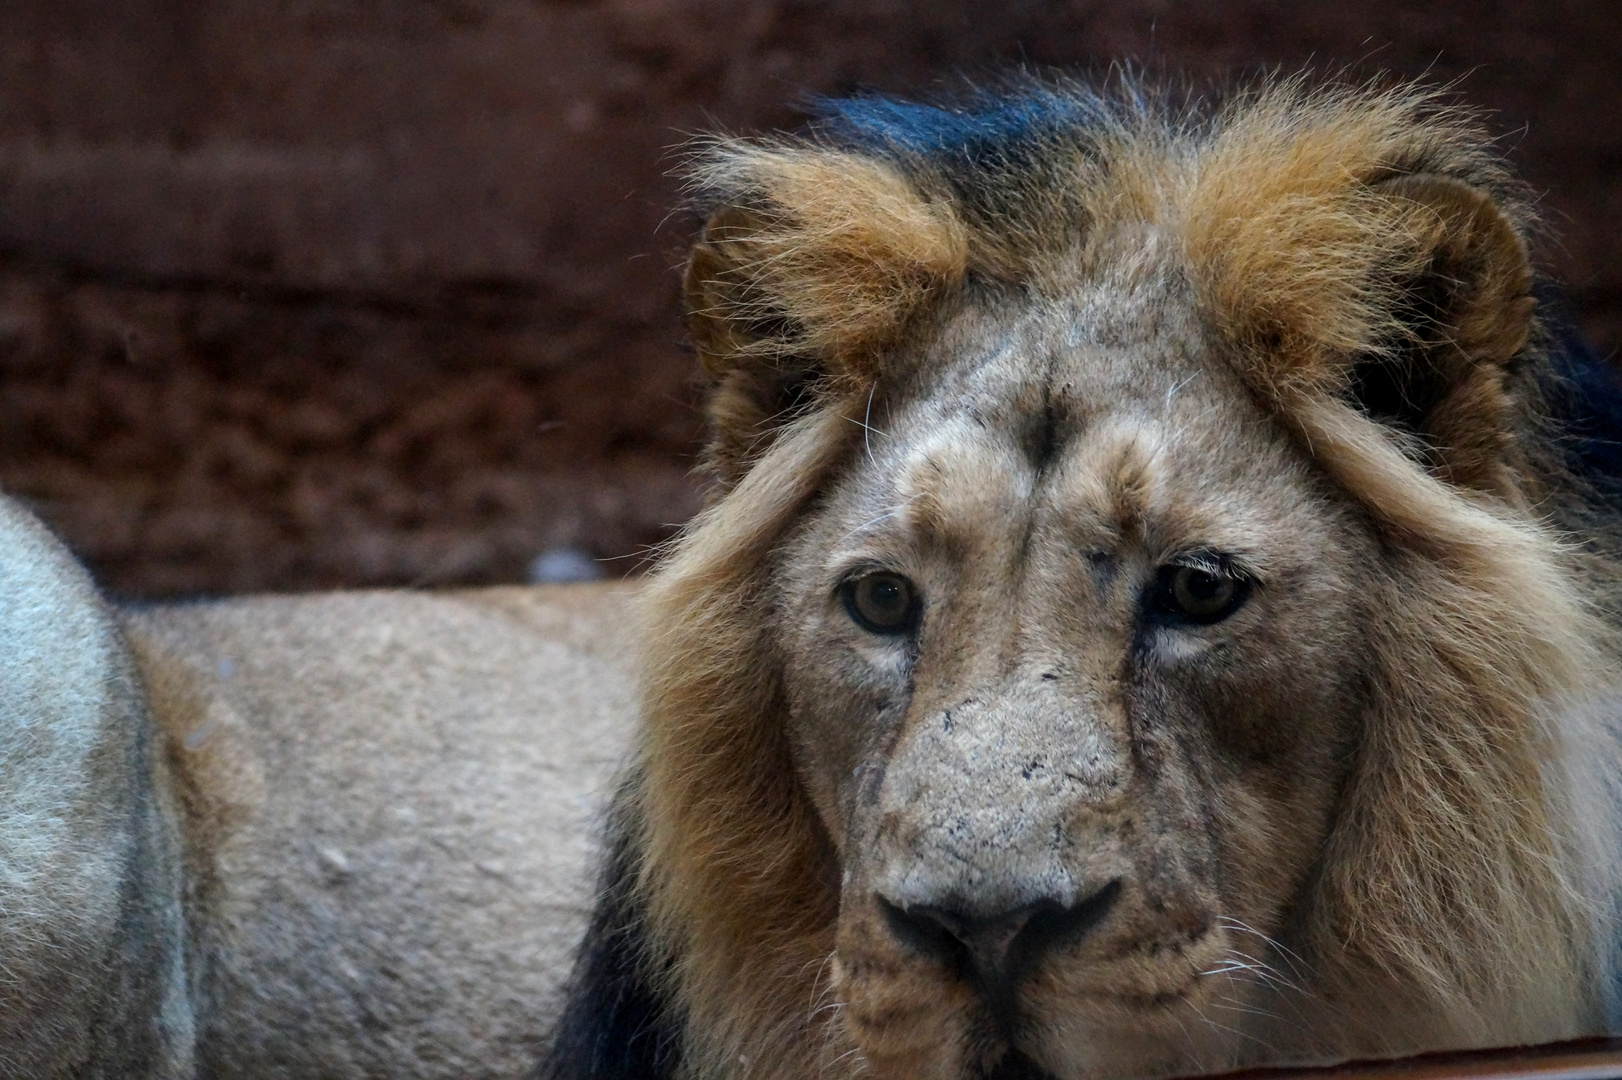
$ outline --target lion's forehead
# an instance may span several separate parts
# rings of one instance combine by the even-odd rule
[[[1308,482],[1303,458],[1227,367],[1178,319],[1161,317],[1151,332],[1124,334],[1121,323],[1143,315],[1143,301],[1111,307],[1086,296],[1070,303],[1038,306],[1013,318],[972,313],[941,329],[933,342],[938,374],[888,418],[871,423],[877,439],[857,461],[859,495],[848,510],[873,520],[852,535],[899,530],[979,548],[1043,527],[1070,544],[1110,547],[1129,540],[1164,549],[1203,543],[1241,552],[1263,549],[1281,520],[1295,515]]]

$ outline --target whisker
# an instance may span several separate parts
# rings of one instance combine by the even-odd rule
[[[1197,1006],[1195,1010],[1197,1017],[1212,1030],[1225,1033],[1261,1047],[1270,1053],[1277,1055],[1277,1048],[1270,1042],[1254,1034],[1241,1029],[1217,1022],[1205,1014],[1204,1008]],[[1272,1014],[1259,1010],[1242,1010],[1271,1019],[1279,1019]],[[1212,1002],[1213,1007],[1218,1003]]]
[[[1240,971],[1254,976],[1259,981],[1276,989],[1285,989],[1299,993],[1302,989],[1274,967],[1244,953],[1233,952],[1218,961],[1218,966],[1201,973],[1205,975],[1232,975]]]
[[[1166,407],[1169,407],[1176,393],[1196,379],[1200,373],[1195,372],[1173,386],[1168,391],[1165,400]]]
[[[823,1008],[818,1005],[819,998],[825,998],[831,994],[832,988],[825,976],[836,956],[836,952],[830,952],[818,961],[808,961],[801,969],[802,973],[813,963],[817,963],[817,970],[811,982],[810,999],[808,1003],[809,1015],[813,1017]]]
[[[1260,940],[1271,950],[1289,967],[1291,975],[1296,979],[1307,979],[1311,970],[1310,965],[1297,953],[1276,939],[1259,931],[1241,920],[1227,916],[1218,916],[1219,924],[1228,929],[1248,934]],[[1292,989],[1300,989],[1292,984]]]
[[[877,384],[876,381],[870,390],[863,419],[859,421],[851,417],[844,417],[848,421],[864,429],[864,445],[869,463],[874,462],[871,443],[871,436],[875,433],[875,429],[870,424],[873,399],[876,392]],[[880,431],[876,433],[883,437],[887,436],[885,432]]]
[[[837,542],[841,544],[869,527],[896,515],[900,513],[913,501],[921,497],[925,492],[917,492],[898,505],[891,508],[844,534]]]
[[[877,381],[871,385],[862,426],[864,430],[864,443],[869,463],[874,462],[871,448],[871,435],[872,429],[870,423],[873,398],[876,391]]]

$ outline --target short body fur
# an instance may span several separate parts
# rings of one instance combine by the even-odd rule
[[[620,585],[585,585],[424,593],[385,592],[249,598],[128,610],[122,618],[173,766],[185,837],[188,923],[193,937],[197,1075],[210,1078],[460,1080],[519,1076],[533,1061],[555,1011],[569,956],[587,922],[597,823],[630,734],[632,650],[621,633],[628,598]]]
[[[553,1014],[571,950],[586,924],[596,823],[625,747],[634,706],[621,586],[272,597],[109,610],[71,556],[24,509],[0,498],[0,1038],[0,1079],[376,1078],[462,1080],[519,1076],[533,1061]]]
[[[806,138],[711,144],[694,169],[710,218],[687,272],[693,335],[710,375],[714,497],[649,586],[641,754],[618,807],[619,852],[547,1076],[1004,1078],[1142,1075],[1576,1037],[1608,1027],[1619,878],[1615,507],[1595,431],[1614,421],[1615,383],[1552,330],[1534,299],[1525,201],[1471,117],[1413,88],[1313,88],[1287,79],[1185,106],[1132,84],[1104,96],[1074,84],[1038,84],[941,108],[873,99],[834,102]],[[1182,566],[1247,590],[1210,624],[1169,612],[1163,586]],[[852,584],[876,574],[910,583],[917,607],[893,632],[853,623]],[[1033,942],[1031,910],[1069,928],[1008,969],[984,926]],[[581,1049],[603,1031],[640,1031],[649,1054],[609,1066]]]
[[[194,1021],[188,993],[178,823],[132,657],[86,574],[36,520],[10,501],[0,498],[0,770],[4,787],[0,822],[0,1078],[183,1078],[191,1075]]]

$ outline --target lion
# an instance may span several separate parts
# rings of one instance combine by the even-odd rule
[[[1127,83],[1104,93],[1061,79],[931,106],[868,96],[828,103],[803,135],[709,140],[691,165],[704,225],[685,269],[690,334],[709,377],[711,499],[646,585],[641,725],[633,767],[616,799],[598,904],[541,1077],[1026,1080],[1151,1076],[1569,1039],[1615,1029],[1619,884],[1619,513],[1610,481],[1584,473],[1596,433],[1563,426],[1610,377],[1566,340],[1534,284],[1530,202],[1472,113],[1414,85],[1324,86],[1274,77],[1210,102]]]
[[[0,1078],[464,1080],[518,1077],[533,1066],[588,913],[597,816],[628,743],[635,651],[624,635],[626,588],[616,585],[489,589],[433,594],[382,592],[109,607],[65,549],[16,502],[0,499],[0,973]]]

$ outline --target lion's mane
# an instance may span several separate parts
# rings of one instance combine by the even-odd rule
[[[1151,222],[1178,234],[1195,296],[1249,388],[1321,469],[1365,507],[1392,555],[1377,579],[1375,708],[1307,896],[1301,942],[1319,994],[1356,1004],[1359,981],[1379,972],[1411,986],[1443,1030],[1483,1043],[1503,1033],[1596,1031],[1615,968],[1613,910],[1622,864],[1615,779],[1615,518],[1568,422],[1594,424],[1594,386],[1615,393],[1534,304],[1524,268],[1494,253],[1525,251],[1529,208],[1473,117],[1411,87],[1310,89],[1300,80],[1271,80],[1213,104],[1179,104],[1138,85],[1101,95],[1069,83],[1046,83],[944,109],[867,98],[831,103],[806,137],[707,144],[692,171],[710,222],[688,269],[692,332],[710,376],[714,498],[673,549],[648,588],[642,746],[614,813],[613,855],[549,1066],[553,1076],[818,1076],[850,1073],[828,977],[841,871],[791,761],[770,577],[774,547],[864,443],[866,408],[908,321],[974,274],[1014,281],[1050,273],[1063,236],[1121,221]],[[1335,404],[1366,370],[1413,339],[1413,297],[1391,283],[1436,265],[1471,289],[1449,296],[1456,391],[1432,434],[1445,455]],[[1454,234],[1438,199],[1473,224]]]

